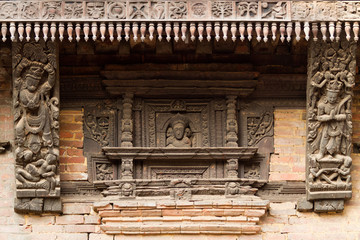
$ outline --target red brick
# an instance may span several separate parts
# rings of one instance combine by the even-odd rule
[[[78,141],[64,140],[60,139],[60,146],[66,146],[70,147],[81,148],[83,147],[83,143],[82,141]]]
[[[121,211],[120,215],[124,217],[140,217],[142,214],[142,210],[138,210],[130,211],[124,210],[122,211]]]
[[[59,166],[63,168],[60,169],[63,169],[63,172],[87,172],[87,167],[86,165],[78,164],[73,164],[71,165],[63,165]]]
[[[60,115],[59,119],[61,123],[68,122],[70,123],[74,121],[74,117],[75,116],[71,115],[60,114]]]
[[[162,216],[183,216],[183,214],[182,210],[176,209],[163,209],[162,212]]]
[[[73,138],[74,137],[74,133],[68,131],[62,130],[60,130],[60,138]]]
[[[60,123],[60,129],[67,130],[78,131],[82,131],[82,124],[76,123]]]
[[[67,149],[66,151],[68,156],[83,156],[83,150],[81,149]]]
[[[60,156],[60,163],[85,163],[85,157],[66,157],[62,156],[61,158]]]
[[[69,224],[64,226],[64,232],[73,233],[94,233],[96,230],[96,226],[94,225],[71,225]]]
[[[83,115],[82,114],[80,115],[74,115],[74,121],[77,122],[82,123],[83,121]]]
[[[82,132],[79,132],[75,133],[75,134],[74,138],[78,140],[84,139],[83,138],[83,133]]]
[[[63,208],[63,214],[89,214],[91,211],[91,206],[90,204],[80,203],[64,203]]]

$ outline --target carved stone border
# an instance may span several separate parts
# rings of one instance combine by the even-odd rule
[[[360,1],[250,1],[246,2],[242,1],[206,1],[202,0],[172,1],[138,1],[134,0],[128,1],[21,1],[4,1],[0,3],[0,21],[41,21],[45,20],[87,21],[91,20],[98,21],[154,20],[159,21],[198,20],[232,20],[255,21],[327,21],[348,20],[352,21],[360,20]]]

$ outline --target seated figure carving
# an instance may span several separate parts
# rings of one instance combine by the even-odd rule
[[[192,135],[192,132],[189,125],[189,121],[185,116],[178,114],[172,118],[170,122],[169,126],[166,132],[166,147],[192,147],[192,143],[191,139]]]

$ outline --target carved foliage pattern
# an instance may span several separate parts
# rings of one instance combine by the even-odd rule
[[[351,150],[352,118],[351,109],[356,64],[355,59],[356,43],[343,40],[339,42],[329,43],[312,43],[309,62],[308,73],[307,120],[308,135],[307,136],[307,144],[309,167],[309,171],[308,184],[311,191],[315,191],[342,190],[351,191],[351,184],[350,169],[352,161],[350,154]]]
[[[273,120],[273,115],[269,112],[264,112],[261,117],[248,117],[247,120],[247,126],[248,142],[248,146],[254,146],[264,138],[270,136],[272,136]]]
[[[54,43],[48,42],[34,43],[31,42],[23,44],[13,44],[13,68],[14,84],[13,99],[15,132],[16,176],[17,181],[18,197],[25,195],[28,197],[49,196],[54,197],[59,196],[60,192],[59,185],[58,162],[59,154],[59,137],[58,133],[59,127],[58,116],[59,118],[58,98],[53,95],[53,88],[56,82],[56,49]]]

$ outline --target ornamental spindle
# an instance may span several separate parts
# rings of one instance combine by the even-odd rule
[[[187,25],[186,23],[182,23],[181,29],[182,37],[181,37],[184,42],[186,39]]]
[[[116,26],[117,41],[118,41],[120,42],[122,38],[121,33],[122,35],[122,29],[123,31],[122,25],[121,23],[117,23]]]
[[[63,37],[65,29],[64,24],[63,23],[59,23],[59,40],[62,41],[63,41],[63,38],[65,37]]]
[[[288,38],[286,38],[289,43],[291,41],[291,37],[293,29],[292,26],[292,22],[288,22],[287,25],[286,29],[287,37]]]
[[[75,38],[78,43],[80,41],[81,31],[81,26],[78,22],[75,27],[75,32],[76,38]]]
[[[175,22],[177,23],[174,23],[173,29],[174,33],[174,38],[175,42],[178,42],[179,40],[179,32],[180,30],[179,23]]]
[[[114,40],[114,32],[115,28],[113,23],[109,23],[108,26],[109,38],[110,42],[113,42]]]
[[[201,43],[203,41],[203,37],[204,27],[203,23],[199,23],[198,26],[198,31],[199,37],[198,38]]]
[[[280,34],[280,38],[281,42],[284,42],[285,40],[285,33],[286,29],[285,27],[285,23],[280,23],[280,29],[279,27]]]
[[[67,30],[68,38],[69,42],[72,42],[73,38],[73,27],[72,23],[68,23],[67,26]]]
[[[5,42],[7,38],[6,39],[7,31],[7,27],[6,23],[2,23],[1,28],[2,37],[2,41]]]
[[[92,36],[93,41],[96,41],[97,37],[97,35],[98,27],[96,22],[93,22],[91,26],[91,30]]]
[[[83,29],[84,33],[84,40],[87,42],[89,39],[89,35],[90,27],[88,23],[84,23]]]
[[[318,40],[318,36],[317,38],[318,34],[318,27],[317,23],[312,23],[312,28],[313,40],[316,42]]]
[[[309,22],[305,22],[304,25],[305,40],[308,41],[310,38],[310,26]]]
[[[255,30],[257,37],[256,38],[259,43],[261,40],[261,23],[257,22],[255,26]]]
[[[11,21],[9,30],[10,32],[10,40],[12,41],[16,40],[15,39],[16,26],[14,22],[12,22]]]
[[[29,23],[27,23],[25,28],[26,36],[26,41],[29,42],[30,40],[31,26],[31,24]]]
[[[252,35],[253,27],[252,23],[248,23],[247,26],[247,30],[248,40],[251,41],[252,39]]]
[[[196,39],[195,36],[196,27],[195,23],[190,23],[190,37],[191,41],[194,41]]]
[[[334,22],[330,22],[329,24],[329,28],[330,40],[333,41],[335,40],[334,34],[335,32],[335,26]]]
[[[325,22],[321,22],[320,27],[321,32],[323,41],[326,42],[327,40],[327,27]]]
[[[220,24],[221,23],[217,22],[214,24],[214,28],[215,36],[216,41],[219,41],[220,39]]]
[[[101,38],[100,38],[102,41],[103,43],[105,40],[106,26],[106,24],[105,23],[101,23],[100,26],[100,32]]]
[[[154,24],[152,23],[150,23],[149,26],[149,37],[150,41],[152,41],[154,37],[153,35],[155,30]]]
[[[128,41],[129,41],[130,37],[129,38],[130,28],[130,23],[126,22],[128,23],[125,23],[124,28],[125,36],[125,40]]]
[[[146,23],[141,23],[140,30],[141,37],[140,38],[143,43],[145,39],[146,29]]]
[[[346,38],[349,42],[350,41],[351,35],[350,31],[351,29],[350,23],[349,22],[345,22],[345,28]]]
[[[137,42],[138,36],[138,32],[139,28],[137,23],[133,23],[132,28],[133,38],[134,42]]]
[[[166,39],[169,43],[171,39],[171,24],[170,23],[166,23],[165,30],[166,35]]]
[[[268,23],[264,23],[263,30],[263,37],[264,35],[263,39],[265,43],[268,41],[269,27]]]
[[[240,40],[243,41],[245,40],[245,34],[244,36],[245,32],[245,25],[242,21],[239,25]]]
[[[18,29],[19,39],[21,41],[23,41],[24,37],[23,38],[24,31],[24,27],[23,23],[19,23],[18,25]]]
[[[232,40],[234,43],[236,40],[236,34],[237,30],[236,23],[233,22],[231,25],[230,32],[231,30]]]
[[[275,41],[277,36],[276,37],[277,33],[277,24],[276,23],[272,23],[271,29],[272,35],[272,40]]]
[[[222,26],[223,40],[226,41],[227,40],[228,30],[228,23],[223,23]]]
[[[336,25],[336,35],[335,39],[337,43],[340,39],[341,32],[342,30],[342,26],[341,22],[337,22]]]
[[[295,25],[295,33],[296,37],[295,38],[298,43],[300,40],[301,29],[301,25],[300,22],[296,22]]]
[[[38,42],[40,39],[39,35],[40,33],[40,24],[39,23],[35,23],[34,26],[35,41]]]
[[[157,25],[157,29],[158,39],[160,42],[162,39],[162,35],[163,27],[162,23],[158,23]]]
[[[206,29],[207,37],[208,42],[210,42],[211,39],[212,25],[211,23],[207,23],[206,25]]]
[[[359,35],[358,37],[359,33],[359,24],[358,22],[354,22],[353,25],[354,40],[356,43],[359,39]]]
[[[48,38],[49,27],[47,23],[43,23],[42,29],[43,37],[43,38],[45,42],[49,39]]]

